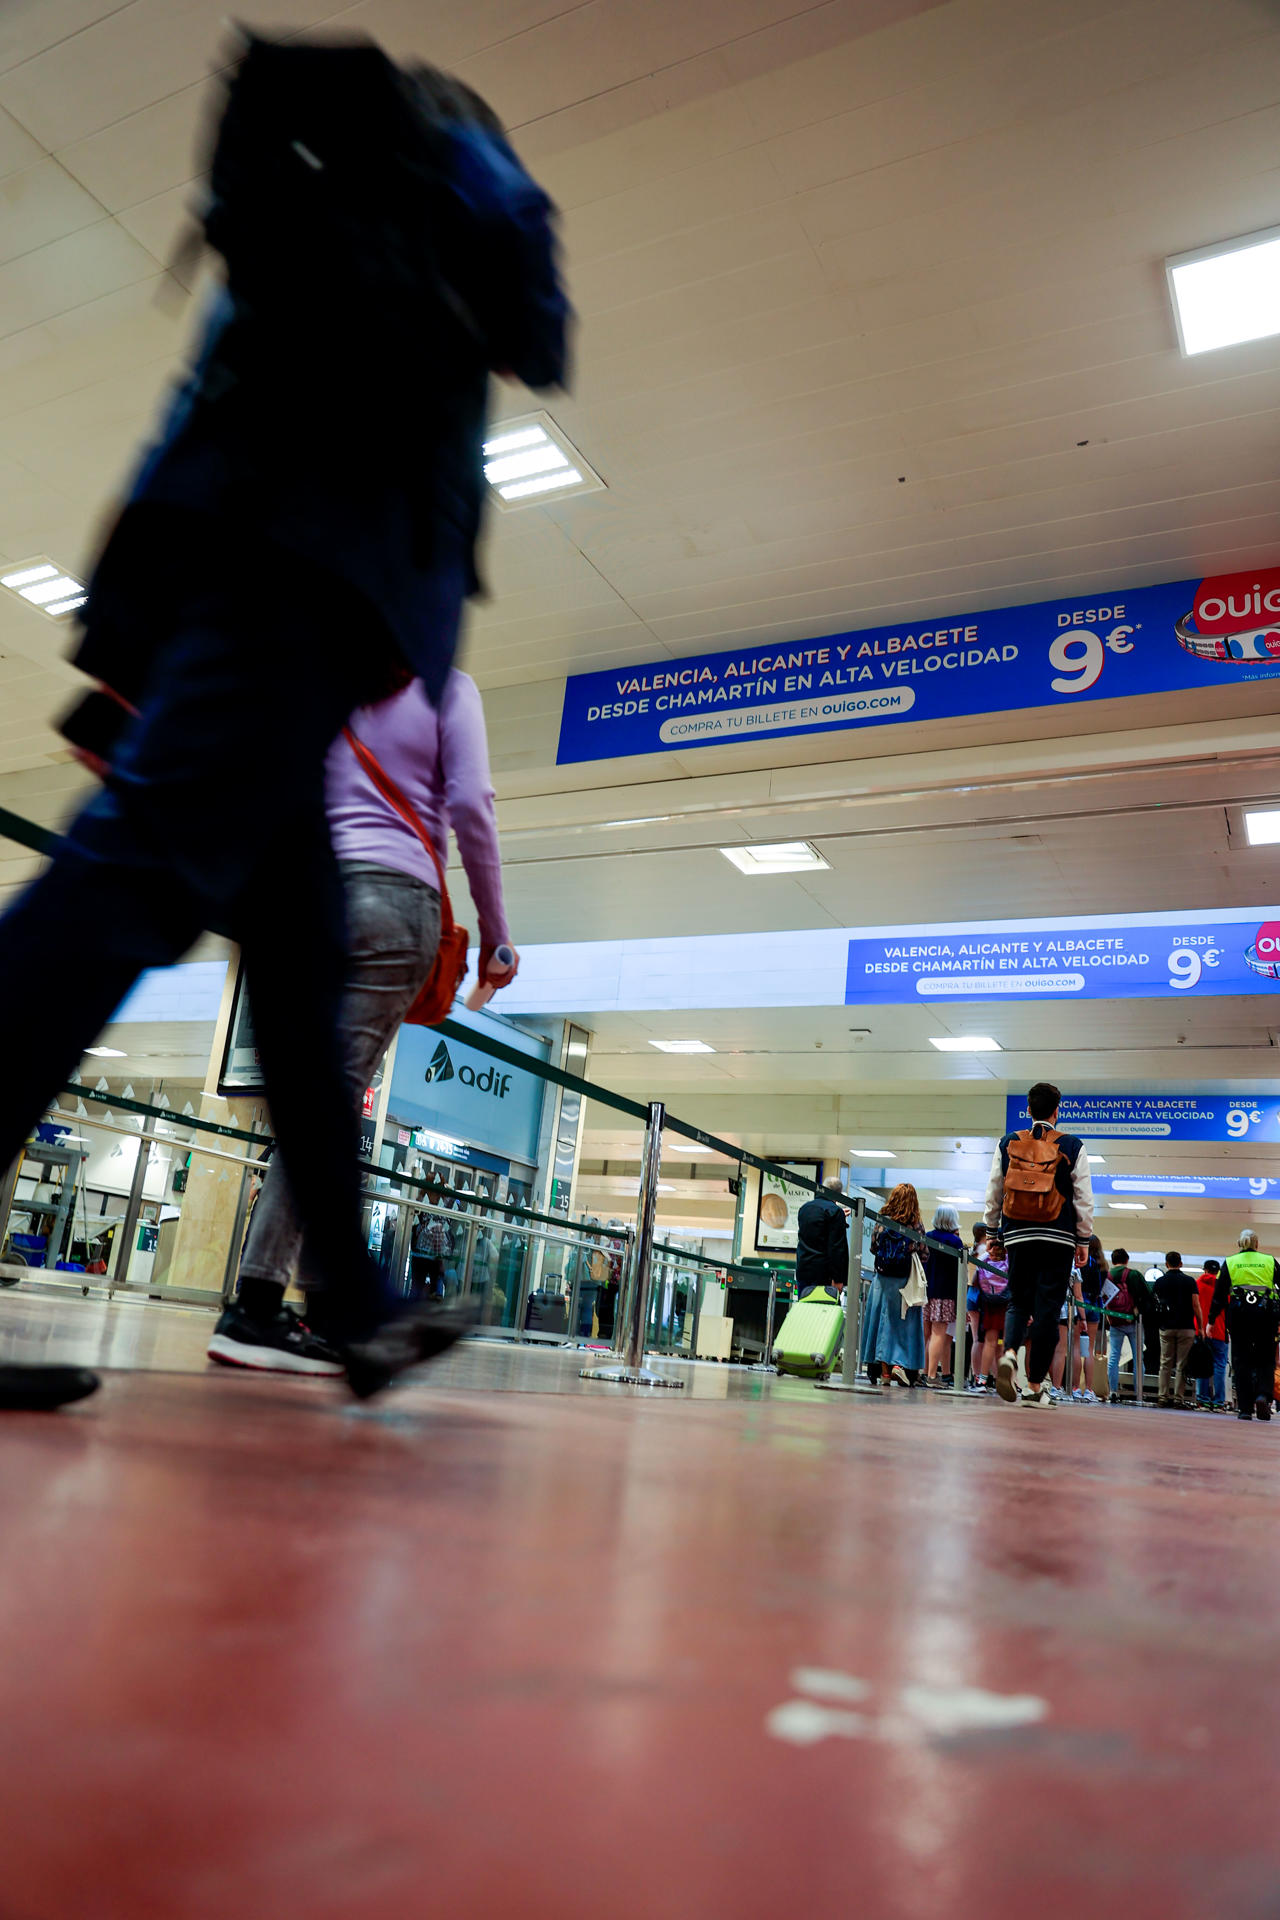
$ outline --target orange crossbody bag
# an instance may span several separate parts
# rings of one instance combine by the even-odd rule
[[[468,932],[455,924],[443,866],[426,829],[409,802],[369,748],[347,726],[343,733],[357,760],[380,793],[419,838],[437,870],[440,899],[440,939],[431,972],[404,1017],[405,1023],[433,1027],[448,1016],[467,972]]]

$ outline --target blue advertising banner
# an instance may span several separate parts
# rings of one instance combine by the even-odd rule
[[[962,929],[927,928],[849,940],[846,986],[846,1005],[1045,999],[1108,999],[1280,994],[1280,917],[1268,908],[1222,918],[1207,914],[1113,916],[1054,925],[1027,922]]]
[[[1150,1094],[1064,1094],[1060,1108],[1059,1126],[1091,1140],[1111,1138],[1179,1142],[1280,1141],[1280,1101],[1249,1099],[1227,1094],[1185,1095],[1164,1091]],[[1013,1131],[1031,1124],[1024,1095],[1007,1098],[1006,1131]]]
[[[1280,674],[1280,567],[928,621],[849,631],[813,641],[746,647],[569,677],[566,685],[557,760],[561,764],[806,733],[1020,710],[1158,692],[1192,691]]]
[[[1198,1177],[1194,1176],[1094,1176],[1092,1184],[1095,1197],[1165,1200],[1191,1197],[1236,1200],[1275,1198],[1280,1192],[1280,1180],[1265,1177],[1221,1176]]]

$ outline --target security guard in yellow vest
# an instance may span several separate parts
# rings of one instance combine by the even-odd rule
[[[1214,1314],[1225,1306],[1239,1419],[1271,1419],[1277,1334],[1280,1324],[1280,1263],[1258,1250],[1258,1235],[1248,1228],[1239,1235],[1239,1250],[1223,1262],[1214,1296]]]

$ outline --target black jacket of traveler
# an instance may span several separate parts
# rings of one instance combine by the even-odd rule
[[[1193,1331],[1196,1326],[1196,1317],[1199,1297],[1193,1276],[1181,1268],[1165,1270],[1151,1285],[1151,1293],[1155,1302],[1159,1326],[1162,1331]]]
[[[801,1207],[797,1217],[798,1231],[796,1261],[796,1280],[799,1294],[816,1287],[844,1288],[848,1278],[848,1217],[844,1208],[834,1201],[816,1196]]]

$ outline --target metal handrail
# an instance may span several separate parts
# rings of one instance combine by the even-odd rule
[[[63,1092],[138,1116],[159,1118],[174,1128],[186,1128],[264,1146],[275,1146],[275,1136],[228,1125],[123,1096],[91,1089],[78,1082],[68,1082]],[[567,1220],[566,1216],[545,1214],[512,1201],[499,1201],[478,1194],[465,1196],[468,1209],[517,1218],[607,1241],[634,1231],[628,1223],[614,1227]],[[769,1263],[753,1264],[734,1262],[655,1242],[655,1251],[715,1269],[743,1275],[790,1271],[784,1264],[776,1268]],[[415,1187],[426,1194],[447,1192],[436,1179],[380,1166],[363,1158],[357,1162],[360,1172],[402,1187]],[[203,1152],[211,1157],[226,1158],[254,1170],[269,1164],[253,1158],[220,1154],[214,1149],[177,1141],[173,1143],[186,1151]],[[84,1123],[131,1138],[141,1137],[131,1128],[115,1128],[90,1116]],[[50,1109],[52,1117],[73,1123],[83,1119],[62,1109]]]

